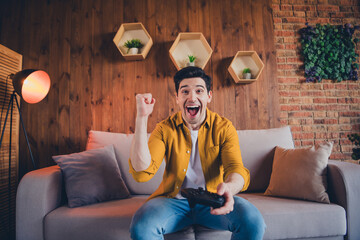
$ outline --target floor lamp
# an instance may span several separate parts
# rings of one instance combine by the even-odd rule
[[[9,209],[9,226],[10,228],[11,213],[10,215],[11,193],[11,154],[12,132],[12,127],[13,113],[14,103],[17,108],[19,113],[21,125],[25,136],[33,167],[35,169],[37,168],[36,164],[34,160],[24,123],[22,117],[19,103],[16,96],[16,92],[20,97],[22,97],[25,102],[33,104],[39,102],[46,97],[50,88],[50,80],[49,75],[45,72],[41,70],[29,69],[20,71],[15,74],[8,75],[10,79],[12,79],[14,90],[10,97],[4,122],[1,134],[0,143],[0,149],[1,147],[8,118],[10,110],[10,120],[9,151],[9,172],[8,179]]]

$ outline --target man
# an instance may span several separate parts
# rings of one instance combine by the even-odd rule
[[[261,240],[265,230],[264,221],[259,211],[250,203],[242,198],[235,196],[238,192],[246,190],[249,184],[249,171],[243,166],[236,129],[230,121],[207,109],[207,105],[212,100],[211,79],[201,68],[193,67],[186,67],[177,72],[174,78],[176,93],[176,101],[181,111],[169,117],[158,124],[147,142],[147,125],[148,117],[152,112],[155,104],[155,100],[150,93],[136,95],[137,107],[137,113],[134,138],[132,144],[129,163],[131,172],[135,180],[142,182],[147,181],[153,177],[165,156],[166,166],[162,182],[157,190],[151,195],[146,203],[137,211],[133,217],[130,230],[132,239],[144,239],[148,240],[164,239],[162,235],[178,231],[192,224],[198,224],[209,228],[233,231],[232,239]],[[198,204],[192,210],[186,200],[181,195],[179,190],[190,187],[195,188],[202,187],[225,197],[226,201],[223,207],[215,209]]]

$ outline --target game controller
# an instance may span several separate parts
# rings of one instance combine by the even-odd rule
[[[193,208],[196,204],[200,204],[212,207],[214,208],[218,208],[222,207],[225,203],[225,198],[215,193],[212,193],[200,187],[198,189],[192,188],[186,188],[181,190],[181,195],[186,198],[187,198],[190,208]]]

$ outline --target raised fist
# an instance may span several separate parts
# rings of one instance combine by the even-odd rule
[[[151,93],[146,93],[144,94],[137,94],[136,97],[137,115],[139,117],[145,117],[150,115],[153,111],[154,106],[155,102],[155,99],[153,98]]]

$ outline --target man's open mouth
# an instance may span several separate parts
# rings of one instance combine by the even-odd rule
[[[187,106],[186,109],[187,111],[190,115],[192,117],[196,116],[200,109],[200,107],[198,106]]]

